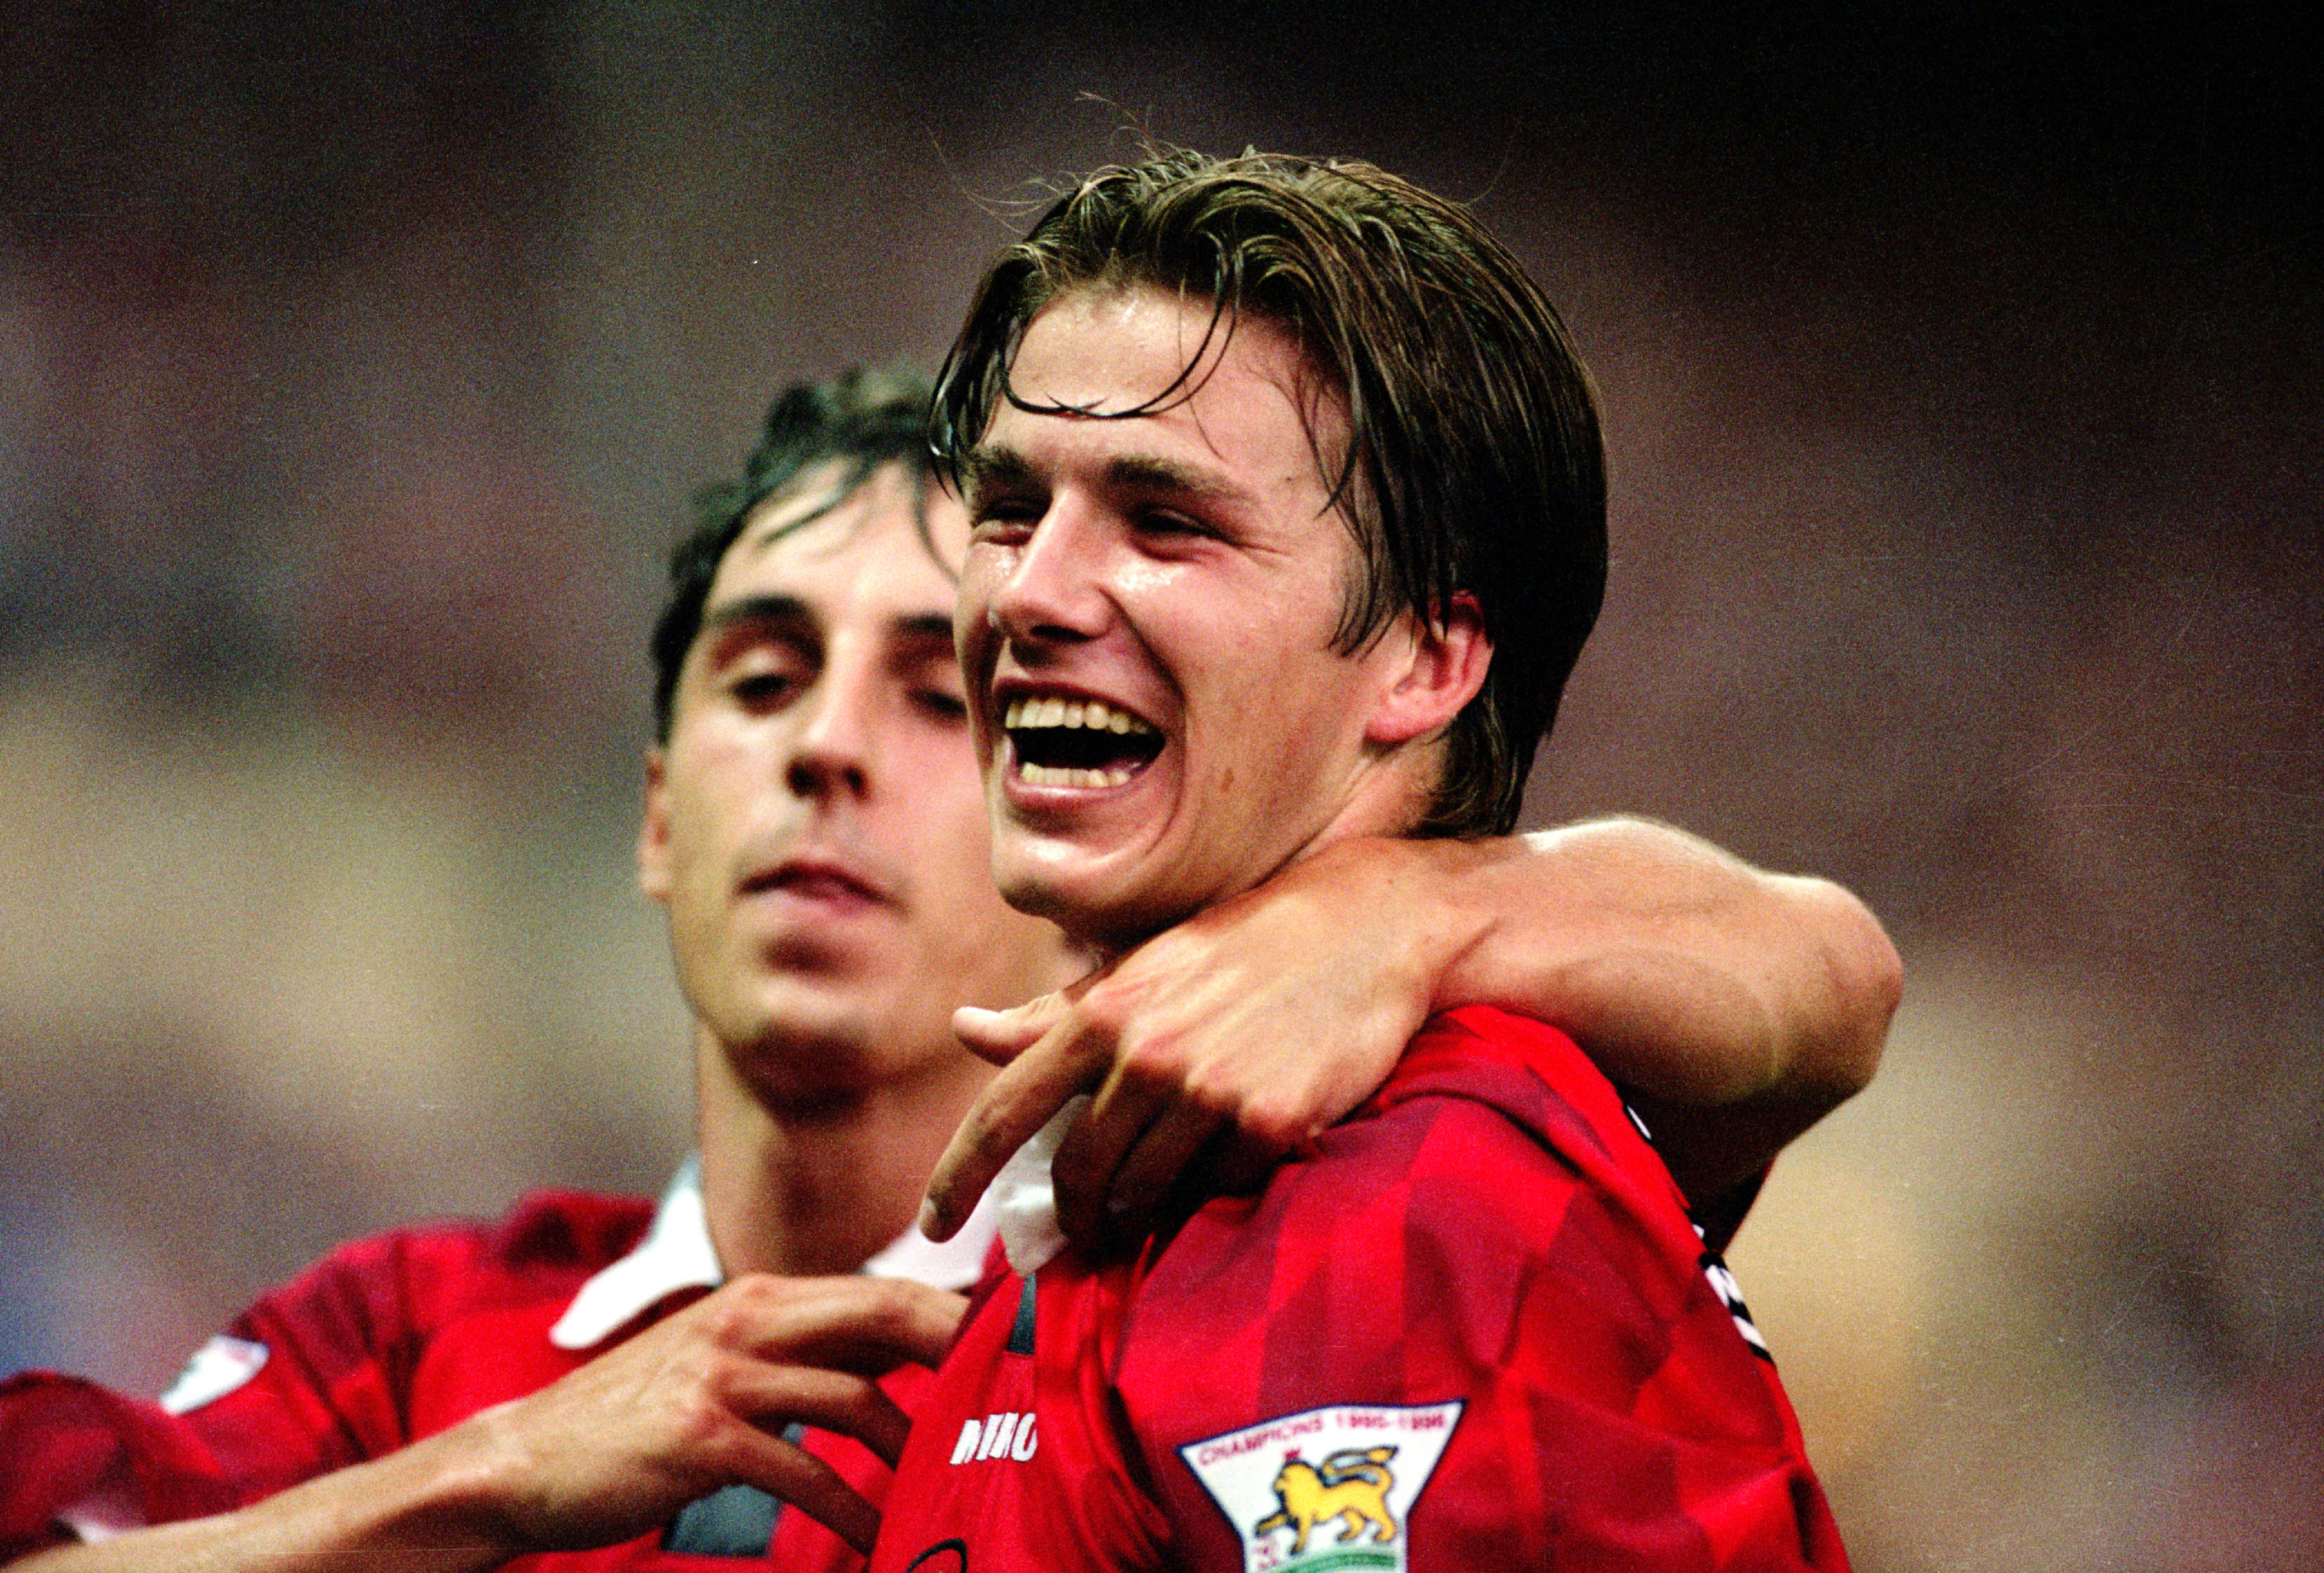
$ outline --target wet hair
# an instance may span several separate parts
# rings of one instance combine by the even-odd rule
[[[692,498],[692,525],[671,549],[668,596],[651,635],[655,737],[669,741],[677,685],[686,657],[699,631],[710,588],[721,563],[754,509],[829,464],[839,470],[821,504],[790,524],[785,533],[801,528],[842,503],[878,471],[892,464],[906,466],[913,483],[915,515],[923,542],[930,547],[925,503],[931,465],[927,433],[931,389],[925,376],[899,371],[851,369],[827,381],[796,382],[776,397],[740,477],[706,485]]]
[[[1026,402],[1010,386],[1010,369],[1030,324],[1050,302],[1078,290],[1148,287],[1212,306],[1211,327],[1179,377],[1136,409],[1074,413],[1122,419],[1168,409],[1194,396],[1205,359],[1247,315],[1288,333],[1346,415],[1345,453],[1325,452],[1326,432],[1308,432],[1358,544],[1362,568],[1351,585],[1333,648],[1351,654],[1407,611],[1434,624],[1460,593],[1474,596],[1494,653],[1483,688],[1448,729],[1443,774],[1416,834],[1490,835],[1514,827],[1532,760],[1602,599],[1606,557],[1604,463],[1594,390],[1557,314],[1512,255],[1464,208],[1366,163],[1247,152],[1232,159],[1167,150],[1137,165],[1100,170],[1062,197],[987,270],[937,382],[931,437],[940,472],[954,488],[1002,400],[1030,412],[1062,412]]]

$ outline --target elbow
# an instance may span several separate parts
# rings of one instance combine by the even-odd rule
[[[1886,931],[1864,904],[1843,888],[1825,880],[1807,879],[1803,894],[1815,907],[1818,930],[1823,934],[1823,976],[1830,993],[1830,1034],[1817,1053],[1816,1081],[1834,1106],[1868,1087],[1877,1073],[1904,988],[1904,964]]]

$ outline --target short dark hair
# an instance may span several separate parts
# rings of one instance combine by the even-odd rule
[[[851,369],[827,381],[794,383],[775,399],[740,478],[707,484],[692,498],[692,526],[672,548],[669,565],[669,593],[653,630],[650,649],[655,675],[654,722],[657,741],[669,741],[676,690],[685,658],[696,637],[717,568],[755,507],[827,461],[844,466],[824,505],[795,521],[796,529],[850,496],[875,472],[890,465],[906,465],[913,480],[916,513],[924,542],[928,538],[925,503],[931,458],[927,437],[931,386],[924,376],[902,371]]]
[[[1606,559],[1604,469],[1595,391],[1557,314],[1512,255],[1464,208],[1366,163],[1249,152],[1231,160],[1169,150],[1134,166],[1102,169],[1063,197],[987,271],[937,382],[932,438],[940,469],[953,486],[1002,400],[1024,409],[1009,379],[1026,330],[1047,304],[1076,289],[1146,285],[1213,304],[1213,328],[1179,382],[1120,419],[1167,407],[1193,394],[1191,377],[1215,339],[1247,314],[1286,330],[1347,405],[1348,443],[1333,491],[1351,520],[1365,568],[1344,609],[1334,648],[1352,652],[1406,609],[1434,622],[1461,593],[1474,595],[1495,652],[1483,689],[1450,728],[1444,772],[1416,834],[1501,834],[1515,826],[1532,760],[1602,599]]]

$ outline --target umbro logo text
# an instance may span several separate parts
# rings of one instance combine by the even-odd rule
[[[1033,1458],[1038,1443],[1032,1412],[1002,1412],[991,1414],[981,1421],[973,1418],[965,1421],[949,1461],[954,1465],[1003,1458],[1021,1462]]]

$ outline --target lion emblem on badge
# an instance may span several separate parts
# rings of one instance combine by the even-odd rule
[[[1317,1526],[1338,1519],[1344,1523],[1337,1541],[1343,1544],[1359,1538],[1369,1526],[1376,1544],[1395,1541],[1398,1529],[1386,1499],[1395,1479],[1386,1466],[1397,1451],[1395,1447],[1379,1446],[1367,1449],[1348,1449],[1331,1453],[1319,1466],[1307,1463],[1295,1452],[1287,1455],[1272,1485],[1279,1509],[1253,1526],[1252,1539],[1260,1539],[1280,1528],[1296,1532],[1290,1553],[1296,1557],[1305,1550],[1309,1535]]]

